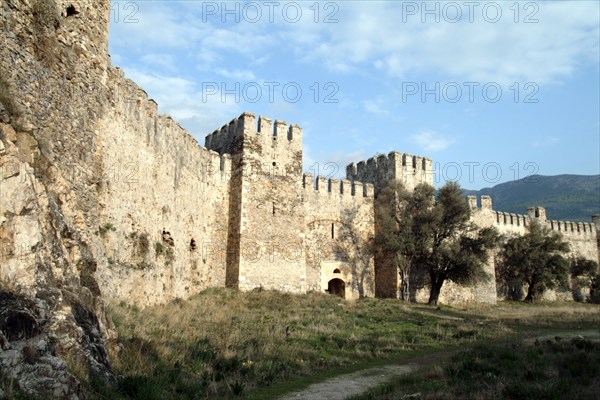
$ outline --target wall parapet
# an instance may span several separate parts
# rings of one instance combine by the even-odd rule
[[[542,207],[528,207],[527,214],[519,214],[492,210],[492,198],[487,195],[482,195],[480,199],[480,206],[478,206],[478,201],[477,196],[470,195],[466,196],[469,207],[472,211],[490,210],[493,214],[493,221],[495,225],[502,226],[510,226],[522,228],[526,227],[534,220],[539,222],[551,231],[557,231],[564,235],[576,236],[579,235],[596,235],[598,230],[600,230],[600,216],[592,216],[592,222],[578,222],[550,220],[547,219],[546,210]]]
[[[318,176],[314,178],[313,174],[309,173],[303,173],[303,188],[306,190],[312,190],[319,194],[334,195],[338,195],[344,198],[359,197],[370,198],[374,198],[374,188],[373,184],[356,181],[352,181],[348,179],[337,179]]]
[[[467,195],[469,196],[466,196],[468,204],[470,209],[473,210],[483,209],[492,210],[492,200],[491,196],[487,195],[482,195],[480,198],[480,206],[478,206],[478,201],[477,196],[471,195]]]
[[[495,218],[495,223],[498,225],[510,225],[518,227],[527,227],[531,222],[531,218],[526,215],[506,212],[498,211],[493,211]]]
[[[149,98],[147,93],[134,82],[126,77],[124,71],[117,67],[109,67],[109,83],[113,93],[113,101],[118,114],[122,114],[132,125],[146,128],[139,131],[146,131],[146,138],[140,138],[140,144],[144,141],[148,144],[160,145],[161,141],[168,147],[173,143],[180,142],[186,150],[185,152],[194,160],[206,160],[197,164],[193,163],[187,166],[196,165],[205,180],[216,177],[217,173],[220,172],[220,180],[227,180],[231,173],[231,155],[227,153],[218,153],[210,150],[200,145],[196,138],[178,123],[169,114],[159,114],[157,101]]]
[[[555,220],[546,220],[546,225],[551,231],[555,231],[559,232],[564,235],[574,236],[579,235],[596,235],[597,233],[595,225],[593,223],[585,222],[559,221]]]
[[[361,181],[381,185],[393,180],[398,180],[413,186],[421,182],[432,184],[433,175],[432,162],[429,158],[393,151],[387,154],[382,154],[357,163],[351,163],[346,166],[346,175],[347,179]]]
[[[205,147],[220,153],[226,153],[237,154],[241,152],[242,148],[236,145],[236,138],[246,135],[255,137],[264,144],[270,144],[277,140],[278,143],[285,142],[301,147],[302,143],[302,130],[299,126],[294,124],[288,125],[285,121],[279,120],[273,121],[265,116],[259,116],[258,121],[253,113],[249,112],[244,112],[238,117],[229,122],[205,137]]]

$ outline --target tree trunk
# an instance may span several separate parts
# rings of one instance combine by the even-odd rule
[[[401,300],[405,301],[408,300],[409,292],[409,288],[408,275],[407,271],[403,270],[401,270],[401,287],[400,294]]]
[[[444,280],[443,278],[432,278],[431,280],[431,284],[430,295],[428,304],[431,305],[436,305],[438,304],[438,300]]]
[[[526,302],[530,302],[531,304],[534,300],[534,298],[535,294],[533,289],[531,285],[528,289],[527,294],[524,300]]]
[[[534,300],[535,294],[535,283],[530,283],[527,292],[527,294],[524,300],[526,302],[530,302],[531,304]]]

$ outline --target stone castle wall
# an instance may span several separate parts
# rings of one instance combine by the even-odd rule
[[[293,292],[306,292],[307,286],[304,255],[302,249],[305,228],[302,189],[302,133],[299,127],[277,120],[273,123],[270,119],[263,117],[256,118],[252,113],[244,113],[238,118],[206,138],[206,146],[220,152],[232,152],[235,185],[231,196],[236,196],[235,225],[230,226],[232,236],[228,250],[232,255],[228,267],[235,271],[230,277],[229,286],[245,290],[258,288],[282,290]]]
[[[225,285],[226,245],[228,226],[231,157],[227,154],[219,155],[200,146],[193,137],[168,116],[158,114],[156,102],[148,99],[146,93],[131,81],[126,79],[118,68],[110,68],[107,82],[111,93],[110,108],[98,127],[106,133],[102,145],[104,174],[102,183],[100,235],[103,245],[98,250],[101,256],[97,275],[105,297],[115,300],[122,300],[142,305],[166,302],[178,297],[185,298],[208,287]]]
[[[397,296],[398,275],[388,259],[380,254],[373,265],[371,241],[376,225],[373,201],[374,191],[391,180],[400,180],[410,189],[422,182],[433,184],[432,162],[427,158],[394,152],[347,166],[347,181],[325,180],[302,175],[302,132],[299,127],[245,113],[206,137],[205,148],[168,116],[158,115],[156,103],[118,69],[110,66],[107,48],[109,2],[81,2],[11,0],[3,3],[2,23],[7,34],[0,72],[14,94],[14,100],[21,114],[13,119],[23,128],[13,135],[21,153],[19,169],[31,168],[60,210],[67,227],[60,239],[71,240],[75,235],[84,246],[70,244],[66,252],[72,264],[93,259],[93,270],[64,271],[86,281],[106,299],[147,305],[189,296],[208,287],[224,285],[247,290],[259,287],[291,291],[324,290],[325,283],[341,275],[355,297],[359,295]],[[5,243],[15,243],[26,249],[30,262],[35,263],[35,251],[44,241],[44,234],[21,234],[16,230],[35,231],[30,221],[16,213],[18,207],[12,206],[10,220],[3,216]],[[596,231],[592,225],[547,221],[548,226],[566,235],[576,253],[597,260]],[[482,208],[473,207],[473,220],[481,226],[496,226],[501,232],[524,233],[526,217],[492,211],[490,199],[482,199]],[[0,273],[6,282],[35,282],[35,268],[23,269],[12,257]],[[493,286],[484,284],[447,297],[456,300],[495,301]],[[17,186],[4,182],[4,188]]]
[[[300,292],[330,290],[349,299],[377,295],[396,297],[398,276],[385,257],[374,258],[373,238],[377,224],[374,207],[375,191],[390,180],[401,180],[410,189],[422,182],[433,184],[430,159],[394,152],[348,166],[346,179],[339,181],[302,173],[302,130],[296,126],[245,113],[206,137],[205,148],[168,116],[158,114],[158,105],[120,70],[111,66],[107,52],[109,0],[3,0],[0,4],[0,27],[3,41],[0,54],[0,290],[4,303],[13,305],[28,328],[9,337],[9,346],[0,353],[1,372],[31,392],[76,398],[80,386],[68,367],[81,366],[92,376],[110,376],[109,354],[115,351],[116,336],[103,302],[121,301],[144,306],[188,297],[208,287],[225,286],[247,290],[261,288]],[[482,208],[473,207],[473,220],[482,226],[496,226],[503,233],[523,233],[527,218],[546,219],[540,208],[528,217],[492,211],[490,199],[482,199]],[[589,224],[545,221],[551,228],[565,234],[575,254],[598,260],[597,236],[596,227]],[[492,283],[465,289],[446,283],[440,301],[496,301],[496,291]],[[22,349],[34,342],[39,349],[39,368],[24,362]]]
[[[541,207],[529,208],[527,215],[508,213],[493,210],[492,205],[492,199],[488,196],[481,196],[481,205],[477,207],[477,199],[473,196],[469,196],[468,200],[471,207],[473,222],[480,226],[493,226],[502,234],[509,236],[514,235],[521,235],[526,233],[526,227],[530,224],[532,220],[536,220],[546,226],[550,231],[560,233],[565,241],[569,243],[571,250],[571,255],[575,257],[582,257],[593,260],[598,261],[599,257],[599,251],[597,239],[598,237],[597,227],[594,222],[581,222],[559,221],[547,220],[545,210]]]
[[[585,222],[553,221],[547,220],[545,210],[541,207],[531,207],[526,215],[496,211],[492,207],[492,199],[488,196],[481,196],[479,207],[475,196],[467,196],[472,215],[470,219],[480,227],[494,227],[502,234],[506,236],[522,235],[527,232],[527,226],[534,220],[538,221],[551,231],[560,233],[565,241],[570,244],[570,257],[581,257],[600,262],[600,252],[597,227],[594,223]],[[561,288],[554,290],[548,290],[543,297],[548,300],[573,300],[572,290],[567,288]],[[498,288],[497,293],[493,292],[495,288],[495,282],[491,281],[488,288],[482,292],[491,295],[501,299],[507,296],[506,288]],[[494,269],[494,261],[492,257],[487,266],[488,272],[493,273]]]
[[[393,151],[388,154],[370,158],[367,160],[349,164],[346,168],[346,174],[348,179],[371,183],[377,186],[385,185],[387,182],[396,181],[402,182],[407,189],[411,190],[420,183],[427,183],[433,186],[433,173],[432,162],[429,158]]]
[[[304,250],[306,257],[307,280],[311,283],[308,289],[322,292],[328,289],[328,283],[334,279],[342,279],[346,286],[347,298],[352,299],[368,296],[374,296],[375,275],[371,241],[375,230],[374,211],[374,185],[355,181],[331,179],[319,176],[315,179],[312,174],[304,174],[304,204],[306,219],[306,232]]]

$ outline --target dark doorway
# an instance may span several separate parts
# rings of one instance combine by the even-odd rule
[[[66,10],[67,16],[68,17],[73,16],[79,14],[79,13],[73,5],[69,5]]]
[[[340,297],[345,298],[345,282],[338,278],[337,278],[330,280],[328,283],[328,291],[329,293]]]

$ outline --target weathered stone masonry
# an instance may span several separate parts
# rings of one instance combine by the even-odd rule
[[[120,301],[145,306],[188,297],[208,287],[225,286],[247,290],[261,287],[294,292],[327,291],[349,299],[367,296],[397,297],[398,272],[370,247],[376,228],[374,198],[376,190],[391,179],[402,179],[408,187],[431,180],[431,160],[394,152],[347,167],[347,180],[327,179],[302,173],[302,132],[299,127],[245,113],[206,138],[205,148],[168,116],[158,114],[158,105],[119,69],[111,66],[108,51],[109,0],[0,0],[0,336],[0,372],[29,392],[60,398],[78,398],[79,384],[71,371],[98,376],[111,377],[110,355],[117,350],[115,332],[104,301]],[[600,217],[591,224],[550,221],[546,224],[566,235],[576,254],[597,260]],[[522,233],[528,218],[546,219],[540,207],[526,217],[492,211],[490,199],[483,198],[479,209],[471,198],[474,222],[496,226],[503,232]],[[442,301],[496,301],[494,282],[469,289],[445,284]],[[25,355],[35,354],[35,363],[24,362]]]
[[[402,180],[409,189],[422,182],[432,184],[432,162],[427,158],[394,152],[347,166],[347,179],[337,180],[302,174],[302,130],[297,126],[245,113],[206,137],[204,148],[170,117],[158,114],[158,105],[120,70],[110,65],[107,48],[109,2],[76,2],[75,13],[67,11],[74,4],[64,1],[32,3],[14,0],[3,3],[3,23],[8,45],[2,48],[2,78],[7,81],[20,111],[18,123],[28,128],[15,143],[28,159],[19,169],[26,171],[28,165],[53,174],[53,186],[46,185],[66,207],[62,212],[67,224],[85,244],[85,256],[78,247],[68,247],[73,264],[94,260],[93,271],[78,272],[106,299],[146,305],[187,297],[208,287],[225,286],[248,290],[258,287],[296,292],[328,290],[333,280],[344,287],[345,298],[366,296],[397,297],[399,276],[393,264],[369,247],[376,227],[373,198],[376,191],[391,180]],[[591,225],[550,221],[549,226],[565,233],[577,254],[598,260],[596,232]],[[495,225],[503,232],[523,233],[526,217],[510,216],[491,210],[491,199],[482,199],[482,208],[473,207],[473,220],[482,226]],[[37,248],[45,236],[37,236],[15,216],[8,220],[3,215],[2,225],[11,227],[3,246],[5,255],[19,253],[15,246],[26,249]],[[33,264],[36,253],[29,250],[18,261],[8,256],[0,278],[16,287],[36,285],[32,270],[21,268],[22,259]],[[447,284],[447,301],[496,301],[493,282],[472,288],[459,288]],[[5,176],[3,190],[17,191],[10,176]],[[40,146],[28,145],[27,136]]]
[[[373,292],[372,256],[365,253],[369,236],[373,231],[373,186],[317,177],[316,182],[310,174],[302,175],[302,132],[299,127],[261,117],[257,121],[253,114],[246,113],[206,137],[206,147],[222,154],[230,153],[232,161],[230,202],[229,231],[227,242],[227,286],[250,290],[258,287],[296,292],[317,291],[325,290],[333,279],[343,280],[347,298],[369,295]]]

